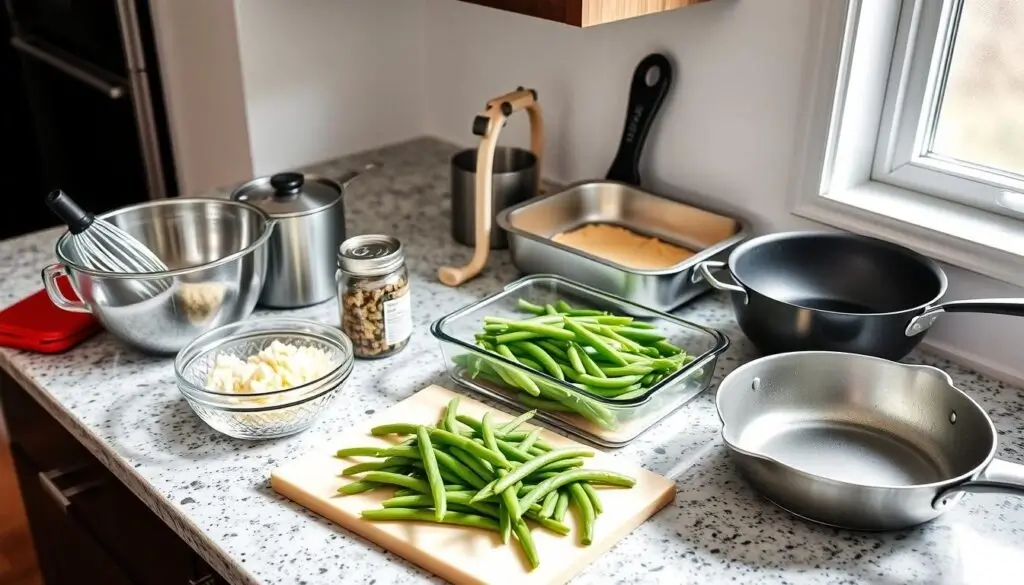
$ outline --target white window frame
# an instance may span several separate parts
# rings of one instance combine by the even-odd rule
[[[809,74],[805,86],[804,128],[798,134],[796,165],[792,179],[793,214],[835,227],[899,243],[943,261],[1013,284],[1024,285],[1024,207],[1016,205],[1024,187],[1008,179],[992,181],[992,174],[928,154],[931,130],[919,131],[921,119],[929,119],[936,102],[925,99],[948,59],[932,59],[936,32],[956,25],[950,20],[955,0],[857,0],[812,2]],[[928,76],[920,75],[920,66],[928,69]],[[935,49],[949,55],[947,46]]]

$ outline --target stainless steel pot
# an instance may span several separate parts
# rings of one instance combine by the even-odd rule
[[[272,308],[294,308],[318,304],[336,296],[335,259],[338,247],[345,238],[344,187],[360,173],[349,172],[337,181],[318,176],[287,172],[252,180],[240,186],[232,193],[231,198],[258,207],[279,223],[268,245],[269,259],[267,279],[259,299],[261,305]]]
[[[147,353],[173,354],[204,332],[248,317],[254,308],[263,285],[267,264],[266,246],[275,223],[256,207],[220,199],[172,198],[147,202],[119,209],[99,216],[126,231],[152,250],[171,269],[163,272],[135,274],[96,271],[81,265],[70,255],[71,236],[66,232],[56,243],[56,254],[60,263],[47,266],[42,273],[45,288],[54,304],[67,311],[91,313],[117,338]],[[66,274],[81,301],[66,299],[57,285],[57,277]]]
[[[746,364],[727,376],[717,390],[717,409],[723,424],[722,435],[735,463],[751,484],[771,501],[795,515],[824,524],[859,530],[902,529],[932,520],[959,501],[965,493],[997,492],[1024,495],[1024,465],[994,459],[998,435],[986,412],[966,394],[954,386],[948,374],[931,366],[908,365],[868,356],[834,352],[796,352],[765,357]]]
[[[508,247],[508,236],[504,229],[498,227],[495,219],[502,210],[536,196],[539,188],[538,160],[535,154],[528,150],[511,147],[496,147],[494,157],[492,179],[492,228],[490,234],[490,249],[503,249]],[[451,193],[451,232],[454,240],[468,246],[475,246],[476,233],[476,177],[477,149],[468,149],[455,154],[451,159],[450,189]]]

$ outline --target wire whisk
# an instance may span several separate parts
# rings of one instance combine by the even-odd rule
[[[166,272],[170,269],[155,253],[133,236],[115,225],[85,211],[63,191],[58,189],[49,193],[46,198],[46,204],[68,227],[70,233],[69,246],[66,252],[71,259],[90,269],[103,272],[133,274]],[[150,296],[166,290],[170,284],[167,279],[149,280],[139,280],[139,287]]]

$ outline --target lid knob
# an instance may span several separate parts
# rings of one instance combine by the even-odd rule
[[[300,173],[288,172],[273,175],[270,179],[270,184],[277,194],[286,194],[293,195],[301,189],[304,183],[304,175]]]

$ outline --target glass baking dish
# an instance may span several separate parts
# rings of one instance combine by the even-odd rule
[[[598,445],[609,447],[622,447],[707,388],[715,370],[718,356],[728,348],[730,340],[722,333],[631,302],[554,275],[534,275],[522,278],[508,285],[501,291],[439,319],[432,324],[431,332],[439,341],[448,372],[454,382],[498,401],[518,411],[531,409],[518,400],[521,392],[498,377],[481,372],[478,366],[481,360],[525,373],[580,405],[587,416],[571,411],[538,409],[537,418]],[[605,310],[651,324],[674,345],[684,348],[694,360],[653,386],[644,394],[628,400],[616,400],[592,394],[542,372],[535,371],[494,353],[487,352],[475,345],[475,335],[483,331],[485,317],[520,319],[530,317],[516,306],[520,298],[541,305],[564,300],[574,308]]]

